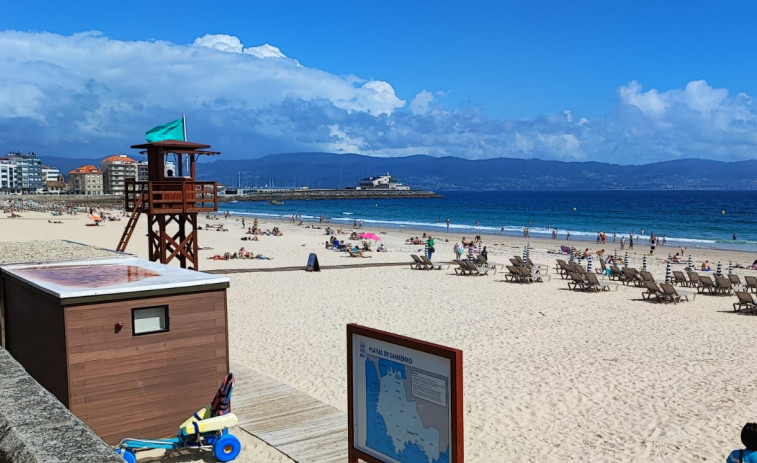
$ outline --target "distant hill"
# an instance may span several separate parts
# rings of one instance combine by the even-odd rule
[[[482,160],[468,160],[451,157],[438,158],[420,155],[404,157],[382,158],[351,154],[313,153],[285,153],[248,160],[223,160],[223,156],[205,158],[197,165],[198,180],[214,180],[229,186],[257,187],[266,186],[286,187],[335,188],[356,185],[361,178],[389,173],[399,181],[416,189],[441,190],[509,190],[514,189],[541,190],[610,189],[757,189],[757,161],[722,162],[697,159],[686,159],[636,166],[624,166],[595,162],[566,162],[502,158]],[[87,163],[99,166],[100,160],[78,160],[62,158],[42,158],[45,164],[57,167],[65,173]]]

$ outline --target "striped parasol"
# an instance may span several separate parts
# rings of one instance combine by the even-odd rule
[[[669,254],[666,266],[665,281],[669,285],[672,281],[672,256],[673,255]]]
[[[734,274],[733,273],[733,264],[732,260],[729,260],[728,265],[728,275]]]
[[[481,254],[482,246],[482,242],[480,239],[478,242],[478,251],[479,255]]]
[[[614,252],[614,260],[617,264],[618,258],[617,247],[616,249],[615,247]]]
[[[717,266],[716,271],[716,275],[718,276],[722,276],[722,262],[720,261],[719,260]]]
[[[523,264],[525,267],[528,257],[528,245],[527,245],[523,247],[522,258]]]
[[[624,258],[624,267],[628,267],[629,265],[629,257],[628,252],[626,252]]]
[[[643,257],[642,268],[641,270],[643,271],[647,271],[647,257],[645,254]]]
[[[688,259],[688,267],[685,269],[688,271],[694,271],[694,266],[693,259],[691,254],[689,254]]]
[[[587,266],[587,271],[588,273],[592,273],[593,271],[593,260],[592,256],[590,256],[588,257]]]

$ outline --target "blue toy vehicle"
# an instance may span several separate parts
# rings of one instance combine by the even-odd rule
[[[223,380],[210,406],[201,409],[179,426],[178,436],[168,439],[155,439],[151,440],[128,438],[124,439],[115,447],[116,451],[127,463],[136,463],[136,452],[141,450],[156,449],[175,450],[189,448],[212,450],[218,461],[225,462],[232,461],[238,456],[241,450],[241,444],[238,438],[228,433],[228,428],[237,425],[238,419],[234,414],[228,412],[234,379],[230,372]]]

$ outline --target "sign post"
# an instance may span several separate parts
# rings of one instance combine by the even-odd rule
[[[347,324],[348,416],[349,463],[357,463],[359,459],[371,463],[463,463],[462,354],[460,350],[353,324]]]

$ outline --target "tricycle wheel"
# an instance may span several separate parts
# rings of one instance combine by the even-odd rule
[[[137,462],[135,454],[131,451],[126,449],[117,449],[116,452],[118,454],[128,463],[135,463]]]
[[[213,446],[214,455],[219,461],[226,462],[234,460],[239,454],[241,450],[241,444],[237,437],[227,433],[218,439]]]

